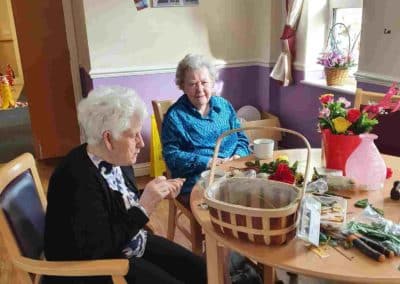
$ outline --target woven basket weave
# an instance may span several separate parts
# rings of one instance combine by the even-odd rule
[[[244,128],[236,129],[225,132],[218,138],[215,149],[209,179],[209,185],[205,192],[204,197],[209,209],[211,222],[215,230],[219,232],[239,239],[266,245],[281,245],[294,238],[296,234],[296,229],[298,221],[298,216],[297,212],[299,208],[300,202],[304,194],[306,181],[303,188],[297,188],[296,186],[285,183],[258,178],[234,178],[221,182],[214,182],[214,174],[220,145],[223,138],[233,133],[245,130],[254,129],[265,129],[282,131],[293,134],[301,138],[306,145],[307,149],[307,161],[306,165],[305,178],[308,177],[311,153],[311,148],[309,143],[305,137],[299,133],[291,130],[277,127],[246,127]]]
[[[325,71],[326,81],[328,86],[337,85],[344,85],[345,81],[348,77],[348,68],[325,68],[324,71]]]

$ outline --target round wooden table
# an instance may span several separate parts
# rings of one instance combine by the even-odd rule
[[[216,232],[211,224],[208,210],[202,208],[203,198],[203,190],[196,185],[191,194],[191,208],[195,217],[205,232],[208,278],[208,284],[223,283],[223,260],[218,249],[221,245],[238,252],[262,264],[264,268],[264,283],[275,283],[275,267],[299,274],[321,278],[354,283],[400,283],[400,256],[388,259],[383,262],[377,262],[361,253],[356,249],[344,250],[346,256],[354,256],[351,261],[333,248],[328,248],[329,257],[322,258],[308,249],[303,241],[296,239],[282,246],[269,246],[259,245],[235,239]],[[394,170],[392,178],[386,180],[384,190],[372,191],[342,191],[353,198],[348,199],[347,220],[351,220],[363,210],[354,206],[355,201],[366,198],[376,207],[384,209],[385,217],[396,223],[400,223],[400,201],[394,201],[390,199],[390,191],[394,181],[400,179],[400,157],[383,155],[386,165]],[[274,152],[275,157],[284,154],[288,156],[291,163],[297,160],[300,162],[300,166],[305,165],[306,155],[306,149],[279,150]],[[231,167],[243,168],[245,161],[252,160],[252,157],[247,157],[224,164],[221,168],[227,169]],[[320,149],[312,149],[312,156],[311,167],[320,165],[321,155]]]

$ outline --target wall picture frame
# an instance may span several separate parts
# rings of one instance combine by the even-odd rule
[[[190,6],[194,6],[199,4],[199,0],[153,0],[152,3],[153,4],[152,6],[157,8],[168,7],[175,7]]]

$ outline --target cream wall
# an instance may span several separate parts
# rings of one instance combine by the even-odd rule
[[[357,73],[363,74],[372,77],[376,76],[382,79],[395,80],[399,80],[400,76],[400,70],[399,66],[400,60],[400,54],[399,50],[400,42],[400,19],[398,15],[400,8],[400,1],[396,0],[382,0],[378,1],[370,0],[364,0],[363,24],[362,28],[359,67]],[[391,34],[384,34],[384,28],[391,29]]]
[[[83,0],[83,5],[89,51],[91,73],[98,73],[116,70],[125,70],[136,69],[140,70],[170,68],[174,68],[179,60],[187,53],[200,53],[212,56],[229,63],[248,62],[256,62],[269,63],[271,59],[271,35],[273,14],[272,0],[200,0],[200,5],[192,7],[148,8],[141,11],[137,11],[132,1],[108,0]]]

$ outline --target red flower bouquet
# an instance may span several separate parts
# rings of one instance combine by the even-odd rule
[[[289,168],[288,164],[284,163],[279,163],[277,167],[275,172],[268,177],[270,180],[274,180],[284,182],[289,184],[293,184],[295,181],[295,175],[292,169],[290,168]]]
[[[276,160],[269,163],[263,163],[261,166],[258,159],[254,162],[246,162],[246,166],[249,168],[255,169],[257,172],[269,174],[268,179],[283,182],[290,184],[294,184],[296,181],[296,185],[301,185],[304,180],[303,175],[297,172],[298,161],[294,162],[292,166],[289,165],[289,161],[287,155],[280,155]]]

